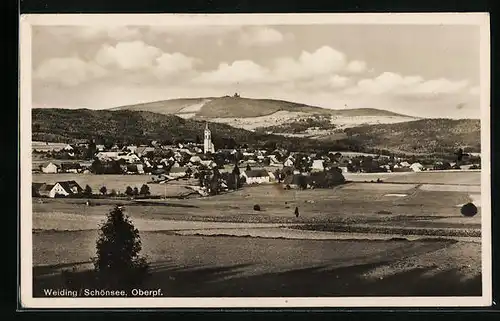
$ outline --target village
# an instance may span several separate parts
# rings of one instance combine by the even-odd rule
[[[140,190],[129,188],[121,193],[127,196],[151,196],[147,184],[163,184],[173,181],[192,179],[198,183],[190,187],[193,192],[202,196],[215,195],[228,190],[234,190],[246,185],[281,183],[286,189],[328,188],[345,182],[344,173],[381,173],[414,172],[440,170],[455,170],[480,169],[480,159],[478,155],[466,154],[456,162],[418,160],[413,156],[407,158],[350,152],[308,153],[277,149],[271,150],[247,148],[221,149],[216,150],[212,141],[211,132],[207,123],[204,133],[203,143],[190,142],[173,145],[163,145],[154,140],[148,145],[129,145],[120,147],[115,144],[108,146],[85,141],[75,144],[32,142],[32,153],[40,158],[52,156],[52,161],[43,161],[33,166],[33,173],[56,174],[60,173],[85,174],[149,175]],[[45,197],[88,196],[93,194],[73,180],[56,182],[55,184],[33,183],[33,196]],[[117,196],[117,192],[100,190],[98,195]],[[88,158],[82,162],[74,159]]]

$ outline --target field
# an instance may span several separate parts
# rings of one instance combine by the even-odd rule
[[[60,269],[77,267],[83,271],[90,267],[89,261],[95,252],[96,231],[105,214],[117,203],[122,203],[143,237],[143,250],[153,264],[153,276],[149,284],[163,287],[171,296],[196,296],[227,295],[231,296],[318,295],[479,295],[481,290],[481,207],[475,217],[463,217],[460,212],[460,205],[471,201],[479,205],[480,193],[454,188],[447,190],[427,190],[426,186],[452,186],[478,187],[457,184],[478,182],[479,172],[447,173],[411,173],[407,175],[393,175],[396,183],[372,183],[354,182],[336,188],[298,191],[288,190],[277,184],[247,187],[238,191],[207,198],[159,200],[94,200],[92,206],[84,206],[84,199],[33,199],[34,273],[34,292],[49,284],[60,284]],[[98,176],[79,176],[88,179],[81,184],[87,184]],[[260,204],[261,211],[252,210],[255,204]],[[146,176],[129,176],[135,181]],[[299,217],[294,216],[295,207],[300,211]]]

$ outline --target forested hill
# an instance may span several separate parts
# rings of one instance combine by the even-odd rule
[[[473,152],[480,152],[480,120],[424,119],[420,120],[390,124],[369,125],[345,129],[344,139],[329,141],[292,137],[286,137],[249,131],[220,123],[209,123],[216,148],[225,148],[232,141],[239,145],[246,144],[263,147],[278,146],[293,150],[306,150],[326,151],[337,150],[367,152],[379,152],[384,150],[391,153],[407,153],[425,154],[448,153],[461,147]],[[78,109],[44,109],[32,109],[32,141],[41,141],[70,143],[83,139],[94,139],[98,141],[145,144],[153,140],[164,141],[203,140],[203,133],[206,123],[191,119],[186,119],[173,115],[167,115],[143,111],[117,110],[119,111]]]
[[[363,148],[377,147],[379,149],[389,150],[393,152],[409,152],[426,154],[431,153],[446,153],[460,148],[464,148],[470,152],[480,152],[481,146],[480,120],[474,119],[461,119],[457,120],[449,119],[423,119],[421,120],[389,124],[381,124],[348,128],[345,131],[350,140]]]
[[[68,109],[33,109],[32,114],[33,123],[32,128],[32,140],[59,142],[71,142],[81,139],[93,139],[109,141],[117,141],[131,143],[147,143],[153,140],[170,141],[203,139],[203,133],[206,123],[199,121],[184,119],[177,116],[160,114],[150,112],[125,110],[117,111],[81,109],[72,110]],[[254,143],[264,139],[283,139],[278,136],[257,134],[246,130],[235,128],[225,124],[209,123],[214,139],[221,138],[231,138],[240,143]]]

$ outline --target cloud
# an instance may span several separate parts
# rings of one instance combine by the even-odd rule
[[[147,44],[141,41],[132,41],[130,42],[120,42],[113,46],[108,44],[102,45],[93,56],[85,60],[78,56],[65,57],[59,58],[53,58],[43,61],[34,73],[34,77],[39,80],[58,83],[68,86],[73,86],[94,79],[105,76],[126,79],[138,79],[145,80],[153,78],[157,79],[164,79],[171,76],[176,76],[182,73],[187,75],[194,70],[195,65],[201,63],[201,60],[187,56],[178,52],[170,53],[164,52],[158,48]]]
[[[275,77],[282,79],[297,78],[295,79],[308,78],[320,75],[325,75],[337,72],[341,70],[345,67],[346,59],[343,53],[327,46],[324,46],[312,52],[303,51],[297,59],[286,57],[276,59],[274,63],[274,71]]]
[[[367,94],[378,95],[383,94],[406,95],[434,95],[459,93],[468,87],[468,81],[464,80],[458,81],[454,81],[443,78],[429,80],[425,80],[420,76],[403,76],[396,73],[388,72],[384,72],[377,77],[372,79],[363,79],[358,81],[357,85],[346,90],[346,93],[351,94]]]
[[[239,82],[249,83],[256,82],[261,82],[269,76],[269,70],[249,60],[239,60],[230,64],[226,63],[221,63],[217,69],[213,71],[205,72],[195,79],[194,82],[204,83],[231,84]]]
[[[266,27],[255,27],[244,32],[240,35],[239,42],[241,45],[248,46],[266,46],[276,44],[285,41],[285,36],[277,30],[272,28]]]
[[[366,62],[357,60],[353,60],[348,64],[346,68],[348,72],[355,73],[360,73],[366,70]]]
[[[164,53],[157,57],[156,60],[155,74],[160,77],[160,78],[177,74],[181,72],[185,72],[193,70],[195,65],[202,62],[198,59],[193,58],[187,56],[180,53]]]
[[[350,78],[337,75],[335,75],[329,78],[329,82],[330,86],[334,88],[338,88],[345,87],[349,81],[349,79]]]
[[[148,45],[141,41],[135,41],[131,42],[121,42],[113,46],[107,45],[103,45],[96,55],[96,60],[98,64],[105,66],[111,66],[125,70],[133,70],[144,69],[150,67],[155,59],[162,55],[162,51],[156,47]]]
[[[74,86],[80,83],[107,75],[107,70],[93,62],[90,63],[83,60],[77,56],[72,57],[54,58],[45,61],[35,70],[33,75],[34,79],[42,80],[46,82],[57,83],[68,86]]]

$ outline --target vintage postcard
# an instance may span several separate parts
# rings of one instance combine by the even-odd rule
[[[487,306],[491,304],[490,114],[490,49],[489,16],[485,13],[406,14],[100,15],[25,15],[20,17],[20,158],[21,162],[20,247],[20,301],[26,308],[349,307],[416,307]]]

